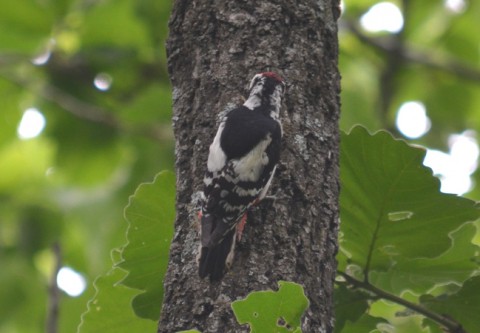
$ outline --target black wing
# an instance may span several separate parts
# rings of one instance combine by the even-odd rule
[[[205,188],[206,203],[203,208],[203,215],[211,214],[217,222],[211,230],[210,245],[222,237],[229,229],[234,227],[236,222],[255,201],[270,179],[280,156],[281,128],[279,123],[259,112],[252,111],[244,107],[240,107],[230,112],[227,117],[223,131],[221,135],[220,145],[227,158],[224,167],[220,171],[210,175],[212,180]]]
[[[242,107],[234,110],[228,114],[223,131],[221,135],[220,146],[214,149],[221,149],[226,156],[226,160],[222,169],[216,172],[207,172],[206,179],[210,179],[204,189],[206,200],[202,208],[202,229],[201,242],[202,246],[199,263],[199,273],[202,278],[208,275],[213,279],[219,278],[223,275],[227,256],[235,244],[235,226],[248,209],[257,199],[273,175],[275,167],[279,160],[281,139],[282,134],[280,124],[276,121],[260,113]],[[211,150],[210,154],[219,153]]]

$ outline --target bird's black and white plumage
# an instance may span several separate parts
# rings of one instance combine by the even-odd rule
[[[204,194],[205,198],[201,212],[201,241],[199,257],[199,274],[202,278],[208,276],[213,280],[219,280],[232,263],[238,225],[245,222],[247,210],[265,196],[273,177],[279,159],[282,131],[279,115],[281,106],[281,100],[285,90],[285,85],[283,79],[273,72],[266,72],[255,75],[250,84],[248,98],[244,104],[232,110],[223,118],[209,151],[206,174],[204,180]]]

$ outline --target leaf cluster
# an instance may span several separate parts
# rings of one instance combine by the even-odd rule
[[[337,258],[339,271],[336,293],[337,324],[336,332],[360,331],[368,320],[371,332],[378,327],[410,325],[409,332],[422,332],[427,325],[456,332],[462,327],[468,332],[473,332],[480,324],[477,315],[480,297],[474,296],[464,298],[470,289],[479,284],[478,246],[471,242],[477,229],[472,222],[480,217],[479,206],[473,201],[439,191],[439,182],[422,163],[425,153],[424,149],[409,146],[403,141],[395,140],[386,131],[370,135],[363,127],[356,127],[348,134],[342,134],[341,157],[341,174],[342,190],[340,202],[341,213],[340,252]],[[418,314],[430,320],[418,321]]]

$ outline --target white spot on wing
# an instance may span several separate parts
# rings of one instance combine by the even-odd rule
[[[249,196],[250,197],[256,197],[258,193],[258,189],[255,188],[247,190],[237,186],[235,187],[234,187],[233,191],[241,197]]]
[[[207,167],[210,172],[216,172],[222,169],[226,162],[226,156],[220,145],[220,138],[222,133],[225,126],[225,122],[222,122],[219,127],[213,142],[210,146]]]
[[[223,207],[226,212],[242,212],[246,209],[246,205],[231,205],[227,202],[223,201]]]
[[[207,186],[211,185],[213,181],[213,179],[209,177],[205,177],[204,180],[204,184]]]

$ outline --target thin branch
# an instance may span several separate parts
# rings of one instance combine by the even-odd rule
[[[344,20],[341,25],[354,34],[359,40],[384,52],[391,53],[395,53],[406,61],[419,64],[434,69],[449,73],[456,76],[476,82],[480,82],[480,69],[466,64],[452,57],[439,55],[431,52],[425,52],[418,50],[411,46],[405,46],[399,50],[393,39],[382,37],[372,37],[363,33],[354,22]]]
[[[58,242],[55,242],[52,247],[52,251],[54,256],[55,264],[52,274],[49,286],[48,293],[48,305],[47,312],[46,325],[45,329],[46,333],[57,333],[58,331],[59,302],[60,296],[60,292],[56,281],[58,273],[61,268],[62,264],[61,248]]]
[[[376,287],[368,282],[358,280],[343,272],[337,271],[338,275],[342,276],[346,281],[348,283],[355,288],[363,289],[371,293],[380,298],[391,301],[406,307],[433,320],[447,329],[450,333],[468,333],[463,329],[462,325],[450,318],[448,318],[418,304],[413,303],[406,300],[400,297],[385,291],[381,289]]]
[[[66,92],[61,89],[47,83],[43,83],[41,89],[34,88],[28,81],[1,72],[0,76],[9,81],[23,88],[31,90],[44,99],[57,105],[77,118],[92,122],[101,124],[118,130],[130,134],[143,136],[158,141],[163,141],[171,139],[171,133],[170,126],[157,125],[145,126],[133,126],[122,121],[112,112],[104,108],[96,106],[81,100],[74,96]]]
[[[115,128],[120,129],[122,126],[119,120],[114,117],[113,115],[102,108],[89,104],[73,96],[66,93],[57,87],[47,84],[46,83],[39,93],[45,99],[56,104],[77,117],[83,119],[94,122],[99,123]]]

